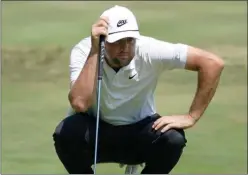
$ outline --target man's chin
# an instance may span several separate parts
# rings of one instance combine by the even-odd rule
[[[112,67],[115,69],[120,69],[128,65],[129,64],[120,64],[116,65],[116,64]]]

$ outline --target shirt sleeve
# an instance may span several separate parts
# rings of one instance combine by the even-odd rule
[[[70,82],[72,86],[73,84],[76,80],[80,74],[81,71],[83,67],[84,66],[88,56],[90,49],[89,47],[85,47],[82,45],[78,44],[71,50],[70,59],[69,70],[70,68]]]
[[[187,60],[187,55],[188,45],[177,43],[176,44],[159,40],[152,38],[149,39],[148,55],[150,59],[152,65],[154,69],[160,73],[165,70],[180,69],[184,68]]]

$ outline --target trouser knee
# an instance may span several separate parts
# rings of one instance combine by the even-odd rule
[[[55,142],[58,140],[76,140],[84,142],[87,142],[89,139],[89,126],[90,120],[88,116],[82,116],[82,114],[78,113],[68,117],[63,120],[57,125],[53,134],[53,137]]]
[[[169,129],[171,130],[169,130],[162,135],[162,139],[165,145],[166,143],[167,147],[176,148],[180,149],[186,146],[187,141],[185,137],[185,134],[183,130]]]
[[[91,172],[90,167],[92,163],[92,158],[93,156],[92,151],[88,143],[89,137],[89,129],[88,124],[87,117],[81,116],[83,115],[76,114],[65,119],[58,124],[53,134],[54,146],[57,154],[59,158],[64,165],[67,170],[70,174],[75,174],[73,173],[79,174],[85,172]]]
[[[84,118],[80,114],[76,114],[66,118],[63,120],[57,125],[53,134],[54,145],[57,153],[60,157],[61,154],[74,154],[80,150],[82,149],[86,149],[87,145],[88,137],[88,131],[87,122],[81,120]]]
[[[183,130],[179,130],[171,129],[161,135],[159,139],[154,143],[152,144],[152,148],[149,152],[146,157],[146,167],[143,169],[142,174],[168,174],[175,166],[179,160],[181,156],[186,143],[185,135]]]
[[[160,154],[162,158],[163,156],[164,155],[170,155],[174,154],[176,155],[180,155],[183,149],[186,145],[187,139],[186,141],[185,135],[183,130],[179,130],[171,129],[167,131],[160,136],[154,144],[153,142],[153,146],[152,146],[154,154]]]

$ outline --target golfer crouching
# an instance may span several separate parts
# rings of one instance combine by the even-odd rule
[[[71,88],[68,96],[72,109],[68,116],[58,124],[53,135],[55,150],[60,160],[69,174],[93,174],[92,164],[94,166],[95,140],[96,132],[98,132],[97,153],[97,163],[105,163],[109,162],[122,164],[130,166],[144,164],[141,174],[168,174],[176,165],[180,159],[187,142],[184,130],[193,127],[201,117],[208,106],[216,91],[224,64],[221,58],[211,53],[195,47],[180,43],[172,43],[141,35],[135,16],[129,9],[119,6],[115,6],[103,12],[100,18],[92,25],[91,36],[83,39],[72,48],[70,60],[70,81]],[[154,93],[159,77],[162,73],[174,69],[182,69],[198,72],[198,80],[196,92],[189,110],[182,114],[177,114],[170,116],[163,114],[158,114],[155,107]],[[99,39],[101,35],[105,36],[105,54],[103,66],[103,76],[101,88],[97,88],[98,74]],[[99,127],[96,129],[97,103],[97,94],[100,94],[100,116]]]

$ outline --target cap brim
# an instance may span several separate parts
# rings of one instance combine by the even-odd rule
[[[124,31],[126,32],[121,32],[117,33],[109,34],[107,38],[107,42],[112,43],[117,41],[121,39],[131,37],[129,38],[134,38],[138,39],[140,36],[139,31]]]

